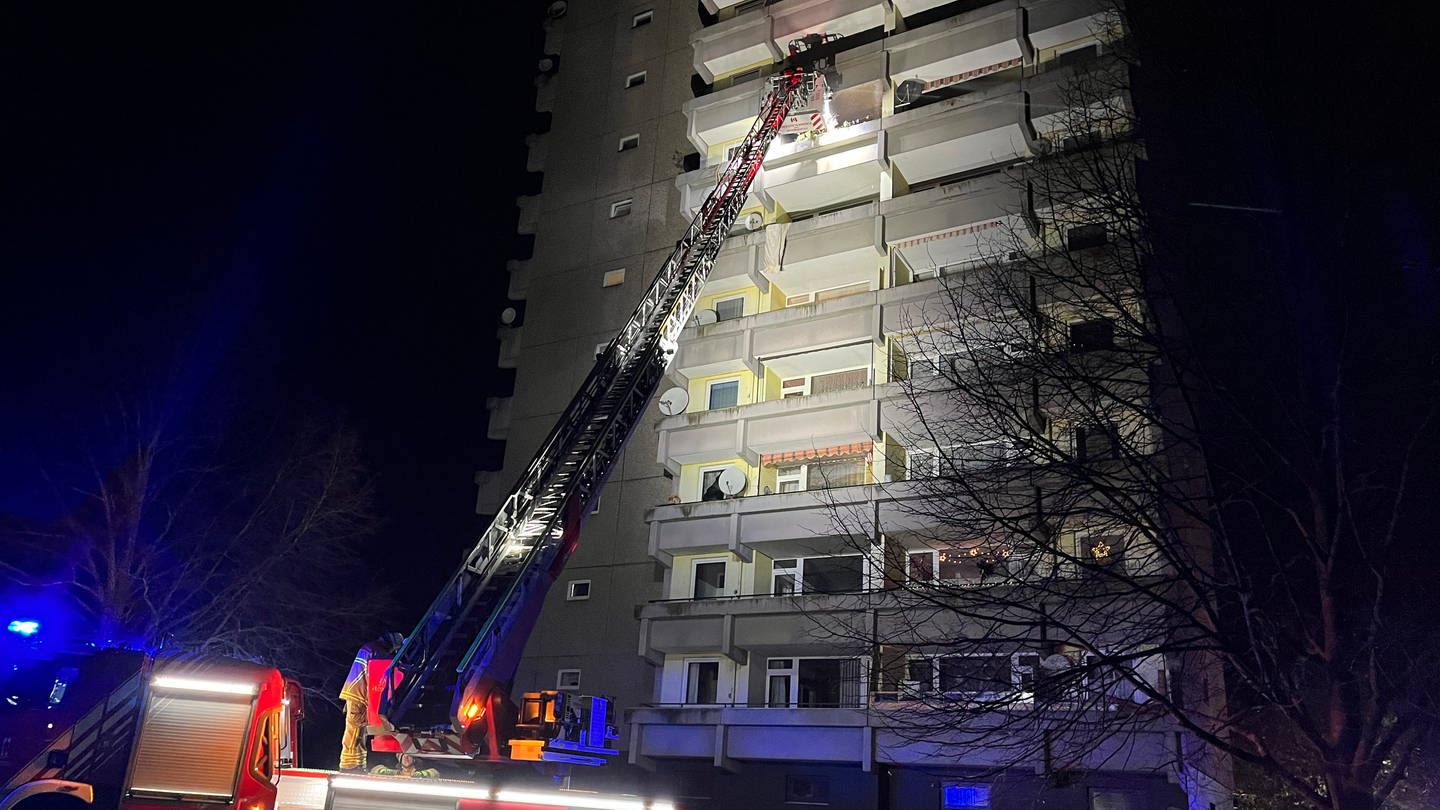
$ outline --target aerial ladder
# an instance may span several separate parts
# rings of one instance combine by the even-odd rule
[[[715,260],[741,209],[767,149],[791,111],[805,105],[815,87],[815,76],[833,73],[837,37],[814,33],[790,43],[790,56],[770,80],[758,117],[627,322],[609,344],[480,537],[386,668],[379,703],[380,725],[372,727],[371,748],[423,757],[486,761],[517,760],[595,765],[618,753],[611,706],[603,697],[578,697],[559,692],[528,693],[518,707],[510,699],[513,678],[547,592],[576,548],[580,527],[663,378]]]

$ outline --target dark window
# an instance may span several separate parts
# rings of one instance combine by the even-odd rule
[[[861,590],[863,585],[863,564],[861,555],[834,557],[808,558],[804,561],[802,590],[807,593],[841,593]]]
[[[1003,656],[947,656],[939,660],[939,687],[941,692],[967,695],[996,694],[1012,690],[1010,658]]]
[[[1101,349],[1114,348],[1115,323],[1110,318],[1097,318],[1069,324],[1070,346],[1077,351],[1087,351]]]
[[[1057,54],[1052,63],[1056,66],[1076,65],[1093,61],[1099,57],[1099,46],[1097,42],[1092,44]]]
[[[742,297],[720,300],[715,303],[714,308],[718,321],[724,321],[743,317],[744,311],[744,297]]]
[[[1113,457],[1118,443],[1118,435],[1114,425],[1109,423],[1097,423],[1075,427],[1075,453],[1078,460],[1099,460]]]
[[[829,782],[827,777],[821,776],[795,775],[787,775],[785,787],[785,802],[790,803],[817,804],[829,804]]]
[[[1101,246],[1106,244],[1108,240],[1104,224],[1091,224],[1069,228],[1066,237],[1067,250],[1074,251]]]
[[[860,659],[799,659],[798,664],[798,706],[803,707],[855,707],[861,705]]]
[[[722,561],[714,561],[712,562],[700,562],[695,565],[695,575],[694,594],[695,598],[711,598],[725,595],[725,573],[726,563]]]
[[[715,704],[718,699],[718,676],[719,664],[715,661],[693,661],[688,664],[687,677],[686,702],[694,704]]]

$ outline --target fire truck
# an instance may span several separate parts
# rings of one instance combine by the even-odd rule
[[[789,58],[769,81],[755,121],[627,322],[609,344],[480,537],[393,658],[369,663],[371,698],[366,734],[371,750],[472,766],[466,779],[416,779],[304,769],[297,759],[300,687],[274,668],[238,661],[184,658],[122,649],[76,648],[27,657],[3,671],[0,714],[0,810],[82,810],[87,804],[121,810],[306,810],[590,808],[672,810],[667,802],[549,787],[540,790],[494,776],[483,764],[520,762],[548,768],[604,764],[617,754],[613,708],[607,698],[552,691],[524,693],[518,704],[510,695],[515,672],[545,596],[577,545],[581,525],[663,378],[713,264],[733,227],[770,143],[810,98],[823,75],[834,89],[835,37],[813,33],[791,43]]]

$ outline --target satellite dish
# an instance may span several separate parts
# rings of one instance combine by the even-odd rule
[[[563,0],[556,0],[556,2],[551,3],[547,9],[546,14],[550,19],[558,19],[564,17],[568,10],[568,3]]]
[[[1052,654],[1042,659],[1041,666],[1047,670],[1056,671],[1068,669],[1071,665],[1071,661],[1066,656],[1059,654]]]
[[[915,79],[908,79],[903,81],[897,86],[895,95],[898,102],[904,104],[908,104],[913,102],[919,98],[925,92],[925,82]]]
[[[745,488],[747,481],[745,473],[737,467],[730,466],[722,470],[718,478],[717,484],[722,492],[729,497],[742,493]]]
[[[499,317],[502,324],[507,325],[513,325],[518,317],[518,311],[513,307],[506,307],[501,312]]]
[[[661,394],[657,402],[659,410],[668,417],[684,412],[688,405],[689,399],[687,391],[680,387],[672,387]]]
[[[712,309],[702,309],[696,311],[693,317],[696,323],[700,325],[706,325],[718,322],[718,314]]]
[[[744,226],[749,231],[756,231],[763,227],[764,223],[764,218],[759,212],[752,212],[747,214],[744,220]]]

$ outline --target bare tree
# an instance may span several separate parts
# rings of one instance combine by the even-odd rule
[[[1061,781],[1073,770],[1172,766],[1200,792],[1231,785],[1230,763],[1306,808],[1372,808],[1428,788],[1406,778],[1420,750],[1435,740],[1440,638],[1428,628],[1437,558],[1430,539],[1440,388],[1435,333],[1363,320],[1364,312],[1337,310],[1333,342],[1317,339],[1290,288],[1266,275],[1270,255],[1234,269],[1195,249],[1190,222],[1150,203],[1137,173],[1147,155],[1131,99],[1127,59],[1093,60],[1064,81],[1037,156],[1007,171],[1028,203],[982,241],[983,260],[944,269],[933,296],[913,301],[891,352],[889,375],[908,414],[886,436],[886,469],[908,471],[886,486],[879,537],[870,536],[873,514],[852,514],[835,499],[838,532],[857,537],[886,573],[864,626],[827,624],[822,632],[870,646],[874,691],[896,698],[884,704],[896,743],[1004,768],[1035,765]]]
[[[371,476],[361,463],[357,434],[340,419],[312,418],[290,426],[241,424],[214,438],[155,426],[131,410],[121,408],[109,423],[123,444],[122,461],[107,468],[92,460],[85,481],[62,493],[70,507],[58,522],[7,532],[17,548],[25,548],[24,563],[7,567],[10,579],[64,589],[99,636],[196,654],[221,654],[274,664],[298,678],[318,698],[332,701],[356,640],[377,632],[373,623],[390,608],[390,598],[361,545],[376,529]]]

